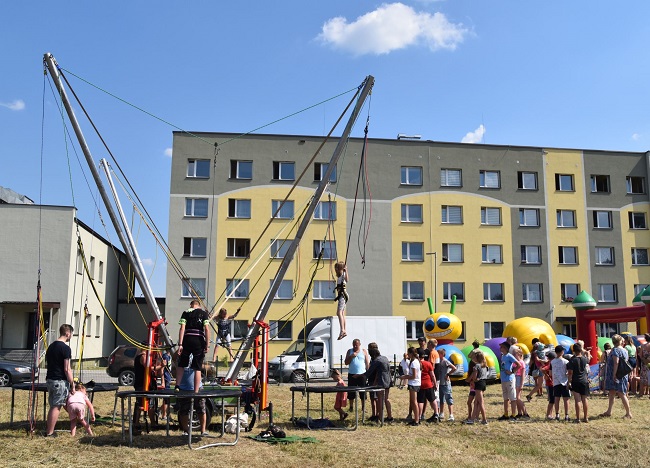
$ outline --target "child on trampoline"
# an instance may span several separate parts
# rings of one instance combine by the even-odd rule
[[[68,411],[70,419],[70,428],[71,436],[75,437],[77,425],[80,424],[84,427],[88,435],[93,436],[93,433],[88,422],[85,419],[86,406],[88,407],[91,417],[91,421],[95,422],[95,413],[94,408],[86,393],[86,388],[82,383],[78,382],[75,385],[75,393],[69,395],[66,404],[66,410]]]
[[[231,348],[231,337],[230,333],[232,320],[236,318],[241,309],[241,307],[236,310],[235,314],[228,316],[225,308],[221,308],[216,318],[214,319],[217,325],[217,336],[215,342],[215,347],[213,353],[213,362],[217,362],[218,349],[220,345],[228,351],[231,363],[234,359]]]
[[[349,280],[346,264],[342,262],[337,262],[334,266],[337,278],[335,291],[336,295],[335,300],[337,303],[337,315],[339,319],[340,329],[340,333],[337,339],[341,340],[347,336],[346,327],[346,305],[349,299],[349,296],[347,292],[347,283]]]

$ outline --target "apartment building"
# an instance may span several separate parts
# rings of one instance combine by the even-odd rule
[[[455,311],[465,326],[462,341],[500,336],[506,323],[524,315],[549,321],[557,332],[575,336],[575,315],[570,302],[583,288],[599,301],[599,307],[629,306],[636,293],[650,283],[648,204],[649,153],[471,144],[408,140],[370,139],[367,144],[367,163],[357,186],[364,139],[352,138],[348,143],[267,317],[275,337],[271,351],[276,354],[296,338],[305,320],[302,314],[292,322],[285,320],[305,295],[322,247],[324,257],[308,295],[306,311],[308,318],[335,314],[333,283],[333,262],[347,259],[350,276],[348,315],[405,315],[410,340],[422,335],[421,325],[429,313],[426,298],[431,297],[437,311],[449,311],[453,294],[458,298]],[[262,301],[293,232],[292,227],[313,194],[338,142],[315,136],[275,135],[248,135],[175,132],[174,137],[170,197],[169,244],[188,278],[209,306],[220,306],[227,292],[232,296],[224,305],[231,314],[240,306],[243,311],[233,325],[232,336],[241,337]],[[168,320],[174,325],[193,293],[169,266],[166,292]],[[302,172],[306,174],[297,184],[282,209],[273,216]],[[602,328],[602,335],[614,330]]]

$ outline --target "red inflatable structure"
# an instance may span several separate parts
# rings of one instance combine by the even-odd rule
[[[628,307],[596,309],[596,302],[586,291],[582,291],[573,301],[573,307],[576,312],[577,338],[584,341],[585,348],[597,349],[597,343],[596,322],[601,323],[616,323],[637,322],[637,330],[641,331],[644,327],[647,333],[647,328],[650,323],[650,287],[642,291],[634,300],[634,304],[643,301],[643,305],[637,305]],[[596,364],[598,361],[597,353],[592,353],[592,358],[590,364]]]

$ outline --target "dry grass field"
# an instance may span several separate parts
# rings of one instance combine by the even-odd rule
[[[590,399],[592,418],[590,424],[579,424],[544,421],[546,402],[543,398],[535,399],[527,406],[533,419],[527,422],[500,422],[495,420],[501,414],[500,385],[491,385],[487,390],[490,425],[466,426],[459,421],[466,417],[467,386],[454,387],[456,421],[410,427],[400,420],[407,414],[407,390],[392,389],[391,394],[397,422],[381,427],[368,422],[355,432],[296,430],[289,422],[291,414],[291,394],[288,386],[271,386],[270,393],[274,406],[274,421],[284,428],[288,435],[317,438],[318,443],[295,443],[284,445],[272,445],[251,440],[244,436],[259,433],[264,427],[264,423],[257,425],[252,433],[246,433],[235,447],[218,447],[191,452],[176,430],[171,437],[165,437],[163,430],[137,436],[132,448],[122,441],[119,426],[101,425],[94,426],[95,438],[87,437],[81,427],[75,438],[62,431],[68,427],[67,413],[63,412],[57,439],[42,438],[42,421],[36,436],[29,437],[24,429],[26,412],[27,392],[17,392],[15,426],[9,429],[11,390],[0,391],[0,458],[5,466],[27,467],[52,465],[81,467],[192,466],[261,466],[296,467],[329,466],[449,466],[460,467],[505,466],[647,466],[650,455],[650,398],[632,398],[633,421],[624,420],[621,402],[617,401],[611,418],[600,418],[596,416],[606,408],[606,399],[596,395]],[[98,394],[94,401],[98,415],[110,415],[113,407],[112,394]],[[336,415],[332,409],[334,396],[326,395],[326,417],[336,421]],[[305,400],[296,395],[296,407],[304,416]],[[569,412],[573,416],[573,403]]]

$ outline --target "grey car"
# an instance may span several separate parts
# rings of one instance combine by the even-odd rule
[[[0,387],[8,387],[17,383],[30,382],[32,378],[32,367],[27,363],[18,361],[0,360]],[[38,368],[35,375],[38,376]]]

